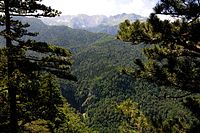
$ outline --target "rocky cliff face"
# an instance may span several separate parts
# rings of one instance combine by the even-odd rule
[[[118,26],[119,24],[127,19],[128,19],[133,22],[137,20],[138,19],[142,21],[146,19],[146,18],[139,15],[134,14],[130,14],[122,13],[124,14],[120,14],[113,16],[108,17],[104,15],[95,15],[91,16],[84,14],[74,15],[69,15],[61,16],[53,18],[43,18],[41,19],[45,24],[50,25],[58,25],[67,26],[74,29],[83,29],[91,32],[98,33],[105,33],[113,35],[117,35],[116,34],[118,30]]]
[[[64,25],[69,27],[78,29],[83,28],[89,28],[96,27],[101,25],[106,26],[115,26],[127,19],[134,21],[138,19],[143,20],[147,19],[146,18],[139,15],[133,14],[128,14],[122,13],[124,14],[120,14],[113,16],[108,17],[104,15],[97,15],[91,16],[83,14],[75,15],[76,16],[69,15],[61,16],[53,18],[44,18],[40,19],[46,24],[51,25]]]

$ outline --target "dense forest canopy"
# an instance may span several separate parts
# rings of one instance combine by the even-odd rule
[[[2,30],[0,34],[6,39],[6,43],[1,38],[0,61],[0,132],[6,133],[11,132],[19,132],[92,133],[125,133],[129,132],[146,133],[154,132],[163,133],[192,133],[200,131],[200,113],[199,74],[200,70],[199,31],[199,1],[195,0],[160,0],[154,9],[155,10],[146,21],[139,21],[131,22],[127,20],[119,25],[118,40],[113,36],[101,33],[93,33],[82,30],[74,29],[64,26],[48,26],[38,19],[31,17],[53,17],[60,14],[60,12],[51,8],[41,4],[41,0],[0,0],[1,11],[3,14],[0,20]],[[175,21],[165,20],[160,20],[157,14],[169,15],[176,17]],[[28,18],[24,16],[33,16]]]

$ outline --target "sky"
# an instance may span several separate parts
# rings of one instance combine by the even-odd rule
[[[43,0],[44,4],[58,10],[62,12],[62,15],[75,15],[79,14],[96,15],[104,15],[109,16],[124,13],[133,13],[144,16],[148,17],[151,12],[153,11],[152,9],[156,4],[158,0]]]

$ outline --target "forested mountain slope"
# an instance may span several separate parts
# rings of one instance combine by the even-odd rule
[[[131,99],[139,104],[140,109],[147,115],[157,129],[161,128],[166,123],[165,131],[171,130],[170,122],[174,123],[174,129],[176,126],[178,131],[182,126],[184,126],[189,129],[191,125],[188,123],[198,123],[197,118],[192,114],[190,110],[186,108],[182,102],[183,99],[166,98],[166,96],[172,96],[174,95],[179,96],[186,93],[174,89],[170,89],[163,87],[159,87],[151,83],[146,82],[141,80],[135,80],[128,76],[122,74],[121,72],[122,68],[127,67],[133,66],[133,60],[139,58],[143,58],[141,51],[142,48],[137,46],[133,46],[118,41],[112,40],[108,40],[103,42],[93,44],[89,47],[83,49],[74,56],[75,63],[72,70],[79,80],[77,84],[67,86],[63,85],[63,93],[66,97],[71,98],[68,90],[71,90],[71,94],[74,94],[74,99],[75,100],[71,99],[77,109],[86,115],[87,117],[86,121],[90,127],[101,132],[118,132],[118,127],[120,124],[121,115],[117,113],[114,109],[115,105],[127,99]]]
[[[40,41],[46,41],[50,43],[62,46],[69,48],[77,47],[81,46],[88,45],[100,39],[105,36],[107,35],[103,34],[94,34],[90,32],[83,30],[73,29],[66,26],[53,26],[45,25],[41,20],[37,19],[26,19],[23,21],[30,23],[30,31],[37,32],[39,33],[39,35],[33,38]],[[36,21],[38,22],[35,22]]]
[[[179,95],[187,93],[186,92],[170,89],[170,90],[165,87],[159,87],[151,83],[147,83],[146,81],[134,79],[122,73],[122,68],[128,68],[134,65],[134,60],[138,58],[145,60],[145,59],[142,53],[142,49],[144,45],[135,46],[115,39],[115,37],[106,34],[94,33],[82,30],[75,30],[65,26],[48,26],[44,24],[39,20],[30,18],[24,20],[31,24],[30,30],[39,32],[39,35],[33,39],[44,41],[71,49],[73,53],[74,64],[72,68],[72,73],[78,78],[78,82],[68,82],[64,80],[59,81],[62,87],[62,92],[71,105],[73,107],[83,115],[83,121],[93,130],[104,133],[119,132],[121,125],[123,128],[122,121],[128,120],[117,108],[120,103],[128,99],[138,103],[138,108],[141,110],[156,129],[151,129],[157,132],[175,132],[181,130],[188,130],[197,124],[199,124],[199,122],[195,115],[186,106],[188,102],[186,99],[180,99],[166,98],[166,95]]]

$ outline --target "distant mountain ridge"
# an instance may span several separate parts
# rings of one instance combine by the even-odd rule
[[[128,19],[133,22],[137,20],[138,19],[142,21],[146,19],[146,18],[136,14],[130,14],[122,13],[124,14],[120,14],[108,17],[104,15],[96,15],[90,16],[85,14],[73,15],[69,15],[61,16],[53,18],[43,18],[41,19],[45,24],[50,25],[60,25],[67,26],[74,29],[84,29],[93,32],[99,32],[106,33],[114,35],[116,34],[118,27],[119,24],[127,19]]]
[[[45,24],[50,25],[62,25],[67,26],[73,28],[90,28],[95,27],[100,25],[109,26],[113,26],[117,25],[127,19],[131,20],[129,21],[134,21],[138,19],[143,20],[147,19],[146,18],[139,15],[134,14],[130,14],[122,13],[124,14],[120,14],[108,17],[104,15],[96,15],[90,16],[85,14],[73,15],[66,15],[53,18],[43,18],[41,19]]]

